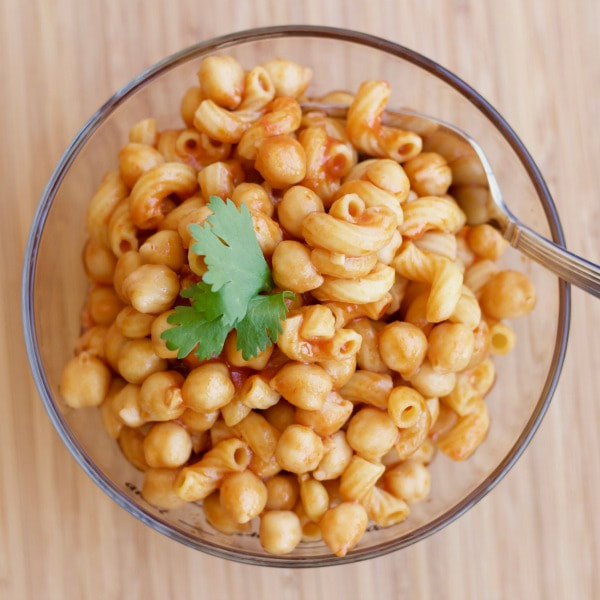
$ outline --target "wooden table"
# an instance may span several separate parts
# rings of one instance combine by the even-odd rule
[[[461,519],[438,534],[402,552],[373,561],[325,570],[283,571],[239,565],[196,553],[150,530],[111,502],[76,465],[52,428],[33,385],[22,340],[19,300],[22,257],[33,212],[48,176],[73,134],[106,97],[144,68],[180,48],[221,33],[263,25],[302,22],[356,28],[398,41],[435,59],[468,81],[496,106],[518,132],[543,171],[558,206],[570,248],[600,263],[600,206],[598,193],[600,152],[597,111],[600,88],[600,4],[597,0],[407,1],[282,0],[152,1],[3,0],[0,4],[0,121],[1,143],[0,266],[2,271],[0,387],[0,599],[18,599],[288,598],[316,600],[334,598],[498,598],[600,598],[600,368],[600,302],[574,290],[570,346],[562,378],[550,410],[529,449],[498,488]],[[496,514],[509,512],[510,520],[496,520]]]

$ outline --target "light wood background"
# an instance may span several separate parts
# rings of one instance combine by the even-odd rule
[[[574,290],[570,346],[560,385],[546,419],[525,455],[493,493],[457,522],[422,543],[388,557],[344,567],[293,572],[243,566],[199,554],[155,533],[121,510],[91,482],[67,452],[51,426],[31,380],[21,333],[19,295],[21,262],[31,219],[43,186],[64,148],[85,120],[113,92],[141,70],[174,51],[217,34],[257,26],[288,23],[328,24],[364,30],[400,42],[437,60],[468,81],[495,105],[519,133],[546,176],[562,218],[570,248],[600,263],[600,139],[597,108],[600,91],[600,2],[596,0],[455,0],[355,0],[196,0],[184,1],[0,0],[0,263],[2,287],[0,303],[0,599],[86,599],[273,598],[318,600],[333,598],[501,599],[508,598],[600,598],[600,362],[600,302]]]

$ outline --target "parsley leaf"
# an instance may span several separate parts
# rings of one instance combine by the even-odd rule
[[[271,343],[275,343],[282,329],[281,321],[285,319],[287,308],[285,300],[295,297],[294,293],[287,291],[269,295],[260,294],[272,291],[273,283],[270,271],[257,241],[250,213],[244,204],[239,210],[230,200],[226,202],[213,195],[208,204],[213,213],[202,226],[194,224],[189,227],[195,242],[192,249],[204,258],[207,269],[202,281],[189,286],[179,295],[190,300],[191,306],[178,306],[167,319],[167,323],[177,326],[166,330],[161,335],[170,350],[178,350],[177,357],[181,359],[194,350],[200,360],[206,360],[221,353],[228,333],[233,329],[237,330],[237,346],[246,361],[261,352]]]
[[[217,292],[213,292],[210,286],[202,281],[192,285],[181,291],[180,295],[185,298],[189,298],[192,305],[206,320],[211,321],[223,315],[225,309],[225,305],[221,291]]]
[[[209,198],[208,206],[213,213],[202,226],[194,224],[189,227],[196,242],[193,246],[194,252],[203,256],[208,270],[204,275],[203,282],[211,287],[213,292],[221,292],[222,312],[223,320],[232,325],[237,321],[244,318],[248,304],[253,297],[263,291],[270,291],[273,285],[270,272],[255,235],[251,216],[246,205],[242,204],[239,210],[230,199],[225,202],[215,195]]]
[[[287,308],[284,300],[294,298],[294,293],[287,291],[270,295],[258,295],[250,300],[246,315],[236,326],[237,334],[237,349],[241,351],[243,359],[247,360],[261,352],[271,343],[275,343],[282,330],[281,320],[285,319]]]
[[[174,313],[167,318],[167,322],[178,326],[166,330],[161,334],[161,338],[166,340],[168,350],[178,350],[177,358],[185,358],[198,344],[196,354],[200,360],[206,360],[221,353],[230,328],[225,325],[220,317],[213,320],[206,320],[193,306],[177,306]]]

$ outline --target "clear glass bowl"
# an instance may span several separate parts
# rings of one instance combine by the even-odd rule
[[[441,529],[469,509],[501,480],[527,445],[545,413],[558,380],[566,347],[570,313],[570,289],[544,269],[509,250],[503,264],[526,271],[538,290],[538,305],[531,315],[514,323],[519,338],[514,354],[497,359],[498,381],[488,400],[492,421],[487,439],[467,463],[455,463],[439,455],[432,465],[432,488],[429,500],[415,506],[408,521],[387,529],[370,528],[356,548],[344,558],[335,558],[322,542],[303,544],[289,556],[272,556],[261,550],[257,534],[226,536],[207,526],[201,506],[193,504],[174,511],[160,511],[147,504],[140,496],[142,475],[124,459],[115,442],[106,435],[96,409],[71,410],[63,404],[58,391],[59,376],[79,333],[79,316],[87,286],[80,255],[86,236],[84,223],[87,203],[105,171],[115,167],[118,149],[127,141],[128,128],[138,120],[153,115],[161,128],[180,125],[178,109],[182,93],[195,82],[200,59],[215,53],[233,54],[247,67],[282,56],[314,68],[314,77],[308,92],[317,95],[333,89],[355,90],[364,79],[378,78],[390,81],[393,91],[391,106],[407,106],[455,124],[476,138],[489,157],[508,205],[529,226],[560,244],[564,244],[561,226],[548,189],[530,155],[502,117],[476,92],[450,72],[423,56],[388,41],[346,30],[320,27],[286,26],[240,32],[204,42],[169,57],[136,77],[102,106],[77,135],[55,169],[44,192],[33,223],[25,259],[22,294],[23,321],[28,354],[36,384],[52,423],[81,468],[117,503],[150,527],[180,542],[213,555],[252,564],[291,567],[325,566],[367,559],[408,546]],[[82,514],[81,519],[96,517]]]

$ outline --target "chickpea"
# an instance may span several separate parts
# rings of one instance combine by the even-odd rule
[[[221,485],[220,492],[220,500],[223,507],[233,518],[237,523],[245,523],[261,513],[265,507],[268,495],[266,487],[262,480],[249,470],[247,470],[237,473],[233,473],[225,477]]]
[[[110,369],[98,358],[87,351],[82,353],[68,361],[63,370],[60,383],[60,391],[67,405],[73,408],[92,406],[99,406],[103,401],[108,393],[111,380]]]
[[[421,329],[410,323],[396,321],[385,326],[379,333],[379,350],[384,363],[390,368],[407,377],[416,372],[424,360],[427,350],[427,338]]]
[[[532,311],[536,302],[536,293],[533,285],[527,276],[517,271],[508,270],[495,273],[483,287],[480,299],[480,304],[484,313],[496,319],[513,318],[525,315]]]
[[[304,149],[300,143],[292,137],[284,135],[266,137],[259,146],[255,163],[255,167],[266,181],[275,188],[280,189],[299,183],[306,175],[306,158]]]
[[[184,465],[190,457],[192,450],[192,442],[189,433],[181,426],[172,422],[164,422],[153,425],[144,440],[144,454],[146,462],[150,467],[159,468],[175,468]]]
[[[287,510],[273,510],[265,513],[261,518],[260,528],[259,533],[261,546],[268,552],[272,554],[287,554],[293,551],[300,542],[302,538],[302,529],[300,520],[294,512]]]
[[[146,264],[139,267],[128,275],[123,284],[123,292],[130,301],[134,308],[140,312],[157,314],[171,308],[179,293],[179,280],[175,272],[165,265],[157,264]]]
[[[267,499],[266,508],[269,510],[290,510],[294,508],[298,497],[299,489],[298,482],[294,476],[287,474],[277,474],[266,481],[265,483],[267,490]]]
[[[280,465],[285,469],[291,472],[299,474],[311,471],[317,467],[323,455],[323,443],[320,437],[307,427],[294,424],[286,428],[283,432],[277,444],[275,452],[275,456]]]

